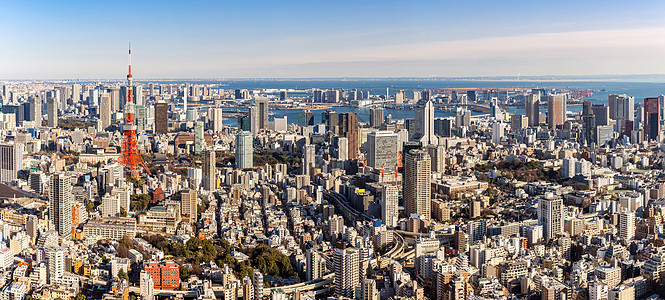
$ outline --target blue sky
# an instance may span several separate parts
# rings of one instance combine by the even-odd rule
[[[133,67],[135,78],[180,78],[391,77],[524,75],[661,74],[665,68],[665,1],[640,1],[638,5],[623,1],[492,1],[486,0],[421,1],[98,1],[0,1],[0,79],[52,78],[123,78],[126,72],[126,45],[131,40],[133,47]]]

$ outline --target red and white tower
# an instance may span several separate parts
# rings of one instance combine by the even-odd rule
[[[136,132],[137,127],[135,121],[135,110],[133,100],[133,91],[131,67],[131,45],[130,43],[129,54],[129,72],[127,76],[127,101],[124,107],[124,116],[123,137],[121,155],[120,153],[119,162],[126,167],[129,175],[134,178],[138,178],[141,165],[143,165],[143,161],[138,150]]]

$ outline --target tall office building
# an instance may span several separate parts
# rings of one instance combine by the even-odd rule
[[[47,118],[48,116],[47,125],[48,127],[53,128],[58,127],[58,101],[56,97],[48,97],[47,100]]]
[[[408,215],[417,214],[426,219],[431,219],[431,182],[430,178],[431,174],[431,159],[426,151],[413,149],[409,151],[405,154],[404,179],[404,196],[406,207],[406,211]]]
[[[438,144],[438,140],[434,133],[434,106],[431,100],[428,99],[424,101],[420,101],[417,109],[416,110],[416,140],[422,143],[423,147],[432,144]]]
[[[372,168],[379,168],[383,167],[386,169],[390,170],[397,165],[398,157],[398,134],[391,131],[378,131],[376,132],[372,132],[367,135],[367,165]]]
[[[380,128],[384,121],[383,118],[384,113],[384,109],[379,107],[374,107],[376,108],[370,108],[370,112],[369,119],[370,127],[376,128]]]
[[[213,131],[213,132],[218,133],[222,131],[223,127],[223,112],[222,108],[211,108],[209,111],[209,119],[211,124],[210,127]]]
[[[48,281],[50,284],[54,283],[59,279],[63,277],[65,270],[65,248],[49,246],[44,249],[45,259],[49,262],[47,263],[48,275]]]
[[[244,131],[240,131],[237,135],[236,140],[236,168],[240,169],[253,168],[253,137],[251,132]]]
[[[614,97],[615,107],[616,112],[614,114],[616,120],[621,120],[634,121],[635,112],[634,99],[635,98],[624,95],[609,95],[618,97]]]
[[[430,145],[426,148],[431,160],[431,172],[436,173],[445,173],[445,147],[442,145]]]
[[[183,216],[188,216],[190,223],[197,223],[198,205],[198,193],[194,189],[185,190],[180,192],[180,211]]]
[[[644,115],[643,122],[644,120],[645,138],[646,141],[651,141],[653,140],[660,141],[660,118],[661,120],[660,111],[660,102],[659,98],[644,98]]]
[[[105,94],[100,97],[99,116],[100,127],[98,128],[101,130],[106,130],[111,124],[111,113],[112,115],[111,108],[110,95],[106,94]]]
[[[63,173],[56,173],[51,176],[50,182],[49,199],[49,217],[55,228],[52,228],[56,231],[63,237],[67,237],[71,236],[71,226],[72,222],[71,207],[73,200],[72,187],[73,183],[70,175]]]
[[[355,113],[340,113],[338,117],[338,125],[339,135],[345,137],[348,143],[348,149],[347,153],[350,160],[357,159],[359,152],[359,134],[358,115]]]
[[[548,125],[550,129],[555,129],[557,125],[563,125],[566,120],[566,101],[565,94],[555,94],[548,96]]]
[[[17,179],[18,171],[22,169],[23,155],[25,151],[25,145],[17,142],[11,142],[9,143],[0,143],[0,182],[7,183]]]
[[[322,124],[324,124],[327,126],[327,130],[333,134],[333,135],[337,135],[338,133],[338,117],[337,112],[331,110],[327,110],[322,113]]]
[[[554,238],[557,234],[563,232],[563,214],[564,216],[563,209],[564,209],[563,200],[560,198],[549,199],[541,198],[539,199],[538,216],[538,220],[539,224],[543,226],[543,237],[547,240]]]
[[[168,103],[161,101],[155,102],[155,122],[154,131],[156,135],[167,134],[168,132]]]
[[[593,113],[592,105],[590,101],[584,101],[583,106],[582,119],[583,137],[582,135],[583,140],[589,146],[596,142],[595,136],[595,132],[596,124],[595,117]]]
[[[335,293],[337,295],[351,298],[355,298],[356,287],[360,287],[360,270],[359,251],[354,248],[350,248],[342,249],[336,248],[333,253],[333,262]]]
[[[257,125],[260,130],[268,130],[269,106],[269,99],[265,98],[257,98],[255,101],[255,105],[258,109],[258,123]]]
[[[133,87],[133,91],[134,95],[133,94],[133,99],[136,105],[140,105],[145,106],[145,104],[143,94],[143,90],[142,92],[143,86],[141,85],[137,85]]]
[[[42,100],[40,95],[36,95],[31,97],[30,98],[30,113],[29,111],[31,121],[34,121],[36,127],[41,127],[42,125]]]
[[[303,157],[301,170],[302,174],[307,175],[311,174],[310,173],[311,168],[315,167],[315,163],[316,145],[312,144],[307,144],[303,146]]]
[[[608,107],[603,104],[594,104],[592,107],[593,113],[595,120],[595,126],[600,126],[609,125],[610,116],[609,113],[609,107]]]
[[[203,172],[203,178],[202,183],[204,191],[205,190],[211,191],[216,189],[216,154],[214,150],[211,149],[204,152],[203,167],[202,174]]]
[[[314,115],[312,111],[306,110],[307,111],[303,111],[299,112],[298,119],[298,125],[302,127],[311,126],[315,125],[314,124]]]
[[[398,205],[399,191],[396,185],[383,185],[381,193],[381,217],[383,224],[389,227],[396,227],[398,219]]]
[[[194,128],[195,138],[194,149],[194,153],[198,155],[202,153],[206,146],[204,134],[204,125],[202,121],[197,121],[195,124]]]
[[[248,108],[249,125],[250,132],[254,135],[258,135],[258,134],[260,130],[260,119],[259,108],[255,106],[252,106]]]
[[[625,241],[631,241],[635,236],[635,213],[631,211],[627,211],[623,210],[619,215],[619,237]]]
[[[539,104],[540,98],[540,94],[529,94],[525,96],[525,115],[528,119],[528,123],[529,127],[534,127],[539,125],[539,121],[540,109]]]
[[[617,99],[621,97],[625,97],[627,95],[623,94],[619,95],[620,94],[609,94],[608,96],[609,116],[611,119],[616,120],[617,118]]]

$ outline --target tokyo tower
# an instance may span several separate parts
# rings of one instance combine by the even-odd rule
[[[138,178],[140,166],[144,166],[143,160],[138,151],[136,132],[137,127],[135,121],[135,110],[133,100],[133,92],[131,68],[131,45],[130,43],[129,52],[129,72],[127,76],[127,100],[124,109],[124,119],[122,148],[119,160],[120,164],[121,164],[128,168],[127,173],[133,178]]]

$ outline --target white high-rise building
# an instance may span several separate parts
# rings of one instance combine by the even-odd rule
[[[547,240],[549,240],[556,236],[556,234],[563,232],[564,225],[563,222],[563,202],[562,198],[557,198],[551,199],[539,198],[538,216],[538,220],[539,224],[543,226],[543,237]]]
[[[374,168],[379,168],[383,167],[389,170],[395,167],[398,161],[398,137],[397,133],[390,131],[378,131],[376,132],[372,132],[367,135],[367,166]]]
[[[635,235],[635,216],[634,212],[623,210],[619,215],[619,237],[625,241],[629,241],[633,239]]]
[[[141,271],[140,276],[140,295],[142,298],[142,300],[152,300],[154,297],[154,283],[153,279],[151,275],[144,271]]]
[[[211,129],[216,133],[221,132],[223,128],[223,112],[221,108],[211,108],[208,113],[209,113],[209,119],[211,123]]]
[[[381,200],[381,216],[383,224],[389,227],[396,227],[398,219],[398,197],[399,191],[397,186],[391,185],[385,185],[382,187]]]
[[[492,127],[492,143],[496,145],[502,144],[501,143],[501,141],[504,135],[505,129],[505,124],[500,122],[495,122]]]
[[[236,168],[241,169],[249,168],[253,168],[253,137],[251,132],[242,131],[237,134],[236,143]]]
[[[416,111],[416,139],[420,142],[425,146],[432,144],[438,144],[438,140],[434,133],[434,106],[432,101],[428,99],[419,102],[419,105]]]
[[[303,175],[309,175],[310,173],[311,168],[315,167],[315,155],[316,145],[311,144],[307,144],[303,146],[303,162],[301,167],[301,171]]]
[[[112,112],[111,105],[111,98],[109,94],[105,94],[100,97],[99,116],[99,121],[100,125],[98,129],[103,131],[111,125],[111,116]]]
[[[48,270],[48,282],[52,283],[56,280],[61,278],[64,274],[65,267],[64,265],[65,249],[58,247],[47,247],[44,249],[45,253],[45,258],[49,261],[47,266]]]
[[[352,298],[355,298],[356,287],[360,287],[360,269],[359,252],[356,248],[337,249],[334,250],[333,257],[334,282],[335,288],[334,290],[336,295]]]
[[[71,206],[73,201],[72,186],[72,178],[70,175],[63,173],[56,173],[51,176],[49,195],[49,217],[53,224],[56,231],[63,237],[67,237],[71,236],[71,227],[72,223]]]
[[[575,173],[576,159],[572,157],[568,157],[570,158],[564,158],[562,161],[562,168],[561,166],[562,174],[562,178],[566,179],[571,178],[575,176]]]
[[[39,94],[34,96],[30,97],[30,120],[34,121],[35,125],[35,127],[41,127],[42,125],[42,99]]]

